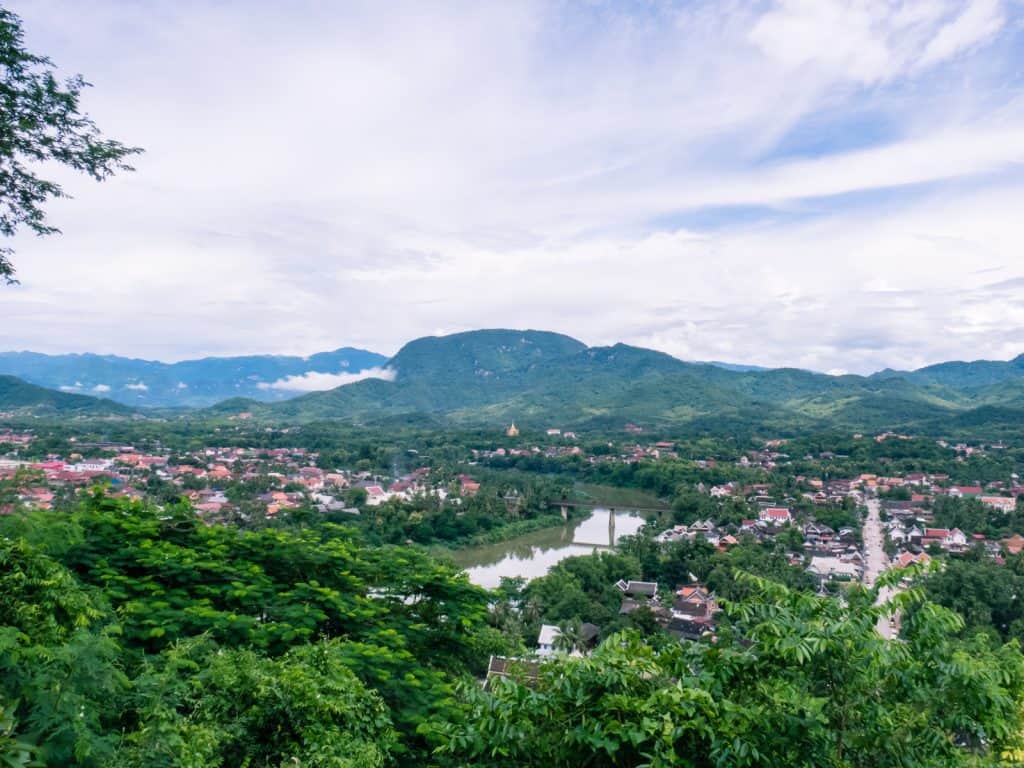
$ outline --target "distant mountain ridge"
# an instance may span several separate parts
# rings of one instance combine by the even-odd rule
[[[492,329],[410,341],[385,365],[394,372],[394,380],[370,380],[257,408],[263,416],[288,420],[339,419],[368,423],[398,419],[426,419],[465,424],[491,424],[509,421],[535,426],[612,425],[633,421],[657,426],[714,424],[764,424],[802,426],[890,426],[951,418],[978,408],[993,406],[1024,409],[1024,374],[971,388],[944,382],[941,376],[921,377],[896,373],[872,376],[834,376],[796,369],[761,369],[743,366],[685,362],[660,352],[622,344],[592,348],[570,337],[545,331]]]
[[[868,376],[834,376],[793,368],[770,369],[730,364],[685,362],[662,352],[621,344],[594,348],[563,334],[532,330],[490,329],[411,340],[391,359],[371,353],[356,359],[348,349],[309,358],[260,357],[216,359],[176,364],[175,375],[196,364],[215,380],[222,371],[231,396],[199,413],[216,417],[248,410],[266,419],[294,422],[335,419],[364,424],[496,425],[514,421],[524,427],[621,427],[626,423],[717,432],[761,428],[776,431],[849,427],[864,429],[950,423],[972,426],[1024,424],[1024,355],[1011,361],[949,362],[909,372],[884,371]],[[307,375],[318,366],[336,372],[343,357],[352,372],[377,376],[285,399],[292,391],[268,386],[282,377]],[[238,376],[255,368],[261,372],[241,387]],[[336,380],[329,374],[315,382],[317,388]],[[77,361],[114,360],[97,356],[77,356]]]
[[[265,355],[230,357],[213,357],[169,363],[109,355],[85,354],[49,355],[31,352],[0,352],[0,373],[14,376],[36,385],[66,392],[108,398],[127,405],[153,407],[205,407],[232,397],[240,396],[267,402],[285,399],[303,391],[301,377],[311,374],[341,375],[354,374],[382,365],[388,359],[383,355],[360,349],[346,347],[308,357]],[[301,381],[289,383],[289,377],[298,377]],[[283,381],[292,388],[274,385]]]
[[[12,376],[0,375],[0,411],[5,412],[30,411],[35,414],[99,416],[122,416],[131,414],[134,409],[110,400],[52,390],[29,383]]]
[[[975,389],[1024,378],[1024,354],[1008,361],[977,360],[968,362],[960,361],[952,361],[935,364],[912,371],[901,371],[888,369],[872,374],[872,378],[888,378],[901,377],[916,383],[924,383]]]

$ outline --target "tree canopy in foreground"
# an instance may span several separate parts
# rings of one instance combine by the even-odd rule
[[[895,599],[904,616],[902,641],[885,641],[874,626],[890,608],[874,606],[875,593],[854,585],[843,600],[812,595],[746,575],[742,599],[730,603],[717,638],[683,645],[667,637],[614,633],[587,659],[558,658],[543,666],[538,681],[496,680],[485,689],[479,682],[490,654],[523,655],[520,641],[503,634],[488,605],[499,597],[474,586],[455,567],[408,548],[368,546],[356,530],[325,523],[251,530],[204,525],[187,506],[158,506],[93,494],[66,513],[19,513],[0,518],[0,765],[157,767],[208,766],[371,768],[379,766],[816,766],[995,766],[1020,746],[1024,661],[1016,641],[1001,646],[988,632],[963,638],[963,620],[911,588]]]

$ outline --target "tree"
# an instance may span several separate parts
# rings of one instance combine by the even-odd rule
[[[574,651],[582,644],[582,627],[579,618],[574,618],[562,622],[558,625],[559,629],[559,633],[554,642],[555,649],[571,654]]]
[[[53,63],[47,58],[31,53],[24,48],[20,17],[0,7],[0,234],[11,238],[22,225],[39,236],[57,233],[58,229],[48,223],[43,207],[48,200],[67,196],[60,184],[37,176],[36,167],[49,162],[59,163],[101,181],[119,171],[133,170],[125,159],[141,150],[104,137],[91,119],[80,111],[80,95],[89,84],[79,74],[60,82],[55,75]],[[10,248],[0,248],[0,281],[15,282]]]
[[[791,590],[755,576],[742,577],[751,595],[741,602],[726,602],[726,617],[716,639],[691,643],[645,641],[629,631],[609,638],[590,656],[542,666],[539,679],[528,687],[511,679],[496,681],[488,691],[468,683],[461,689],[466,713],[458,722],[442,727],[440,756],[459,766],[484,764],[504,768],[534,765],[603,768],[749,766],[828,766],[832,768],[867,768],[874,765],[994,767],[1020,747],[1024,693],[1024,659],[1016,642],[1001,646],[982,635],[960,640],[961,619],[952,611],[924,601],[920,590],[908,589],[883,606],[875,603],[879,591],[853,585],[843,601]],[[884,640],[874,629],[879,619],[916,605],[905,621],[900,642]],[[890,587],[904,573],[893,571],[879,581]]]

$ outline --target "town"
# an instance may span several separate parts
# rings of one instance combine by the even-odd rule
[[[782,553],[790,567],[804,571],[819,594],[837,593],[846,584],[870,581],[871,542],[864,536],[868,507],[875,505],[881,530],[876,561],[898,568],[977,550],[997,564],[1024,550],[1024,530],[999,525],[1014,515],[1024,491],[1017,472],[974,484],[957,484],[949,472],[859,473],[837,478],[829,469],[835,461],[847,467],[850,459],[837,451],[822,450],[793,461],[787,439],[764,439],[759,447],[693,458],[695,447],[684,441],[659,439],[643,443],[641,427],[627,423],[624,439],[581,439],[576,432],[552,428],[526,439],[513,424],[489,447],[466,446],[462,459],[444,464],[421,456],[417,449],[406,450],[404,472],[393,462],[389,473],[360,459],[347,466],[330,465],[321,453],[300,446],[251,448],[224,445],[172,450],[151,439],[141,443],[89,442],[70,435],[67,455],[35,452],[33,429],[4,428],[0,433],[1,512],[20,508],[55,511],[73,502],[77,495],[100,487],[109,497],[187,504],[207,524],[261,525],[301,513],[372,528],[384,509],[421,521],[418,529],[402,528],[395,541],[460,544],[458,537],[421,536],[423,515],[442,510],[464,525],[467,512],[490,500],[474,515],[503,517],[512,538],[531,514],[523,505],[532,498],[535,527],[566,525],[551,507],[573,483],[557,485],[534,499],[523,480],[554,469],[607,478],[618,472],[675,471],[688,479],[675,487],[660,511],[649,509],[642,533],[663,551],[680,542],[701,543],[723,554],[743,543]],[[719,599],[712,588],[696,580],[672,584],[621,578],[613,584],[621,597],[617,612],[625,619],[639,610],[664,631],[683,640],[714,634]],[[1000,455],[1007,449],[1002,443],[970,445],[937,440],[930,443],[954,467]],[[564,646],[558,625],[541,624],[535,650],[543,657]],[[877,446],[915,443],[913,436],[884,433],[872,436],[853,434],[849,440]],[[602,627],[582,616],[586,641],[570,643],[575,651],[598,643]],[[489,541],[502,541],[504,528],[487,526]],[[824,470],[818,475],[803,471],[809,467]]]

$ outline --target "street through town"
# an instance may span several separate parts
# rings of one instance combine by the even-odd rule
[[[865,557],[865,565],[863,581],[868,587],[873,586],[877,578],[886,568],[888,564],[888,559],[884,550],[884,536],[882,524],[880,517],[880,501],[876,498],[869,498],[866,502],[868,513],[865,519],[862,531],[864,543]],[[876,630],[887,639],[892,639],[896,632],[896,628],[892,626],[887,618],[880,618]],[[883,603],[889,600],[893,593],[892,588],[886,587],[879,593],[878,602]]]

